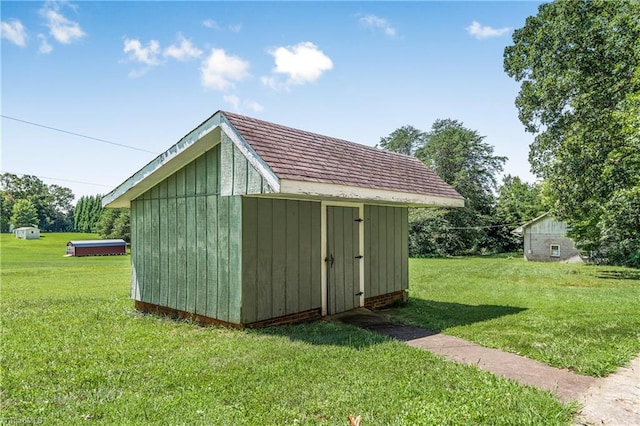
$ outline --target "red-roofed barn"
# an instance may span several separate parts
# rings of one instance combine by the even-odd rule
[[[464,204],[463,198],[417,159],[226,112],[219,111],[103,198],[104,207],[131,207],[132,296],[139,310],[193,317],[199,321],[248,326],[262,326],[314,319],[360,307],[380,307],[406,298],[408,283],[408,207],[458,207]]]

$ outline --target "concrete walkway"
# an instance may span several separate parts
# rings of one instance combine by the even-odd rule
[[[544,390],[553,392],[564,402],[577,401],[585,406],[576,420],[582,425],[640,425],[640,357],[636,358],[628,368],[623,368],[611,376],[601,379],[576,374],[564,369],[555,368],[525,357],[489,348],[455,337],[433,332],[420,328],[394,323],[381,314],[362,308],[334,316],[329,319],[364,328],[404,342],[409,346],[421,348],[456,362],[474,365],[479,368],[509,379]]]

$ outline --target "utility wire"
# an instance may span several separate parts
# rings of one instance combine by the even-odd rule
[[[460,227],[456,227],[446,228],[449,230],[462,230],[481,229],[496,228],[508,226],[510,227],[513,226],[518,226],[522,225],[521,223],[517,223],[515,224],[500,224],[494,225],[476,226]]]
[[[7,171],[0,171],[0,173],[10,173],[16,175],[20,175],[24,176],[27,175],[36,177],[42,179],[47,179],[66,182],[82,184],[111,188],[115,187],[112,185],[108,185],[86,182],[67,179],[58,178],[43,176],[36,175],[24,173],[15,173]]]
[[[154,154],[158,154],[159,153],[128,145],[118,143],[102,139],[73,132],[49,126],[25,120],[20,119],[13,117],[0,114],[0,117],[11,120],[47,129],[80,137],[108,144],[122,147],[143,152]]]

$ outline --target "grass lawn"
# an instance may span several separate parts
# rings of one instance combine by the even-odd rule
[[[561,404],[551,394],[503,380],[475,368],[447,362],[423,351],[356,328],[321,322],[306,325],[246,331],[196,325],[137,313],[129,296],[130,256],[63,258],[66,240],[93,237],[79,234],[46,234],[38,241],[15,240],[11,235],[1,235],[1,391],[0,424],[119,424],[288,425],[344,425],[349,412],[362,416],[364,425],[476,425],[570,425],[574,406]],[[501,318],[516,318],[522,313]]]
[[[406,307],[392,310],[393,315],[402,321],[474,341],[484,346],[498,348],[523,355],[554,366],[568,368],[578,373],[595,376],[603,376],[626,364],[640,352],[640,271],[626,268],[572,264],[526,262],[518,256],[513,258],[415,259],[410,260],[410,301]]]

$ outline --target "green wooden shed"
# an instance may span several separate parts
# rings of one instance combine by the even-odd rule
[[[228,112],[218,111],[103,198],[104,207],[131,207],[132,296],[138,310],[192,317],[199,321],[255,327],[310,320],[360,307],[381,307],[406,298],[408,285],[408,206],[457,207],[464,205],[463,198],[417,159]]]

